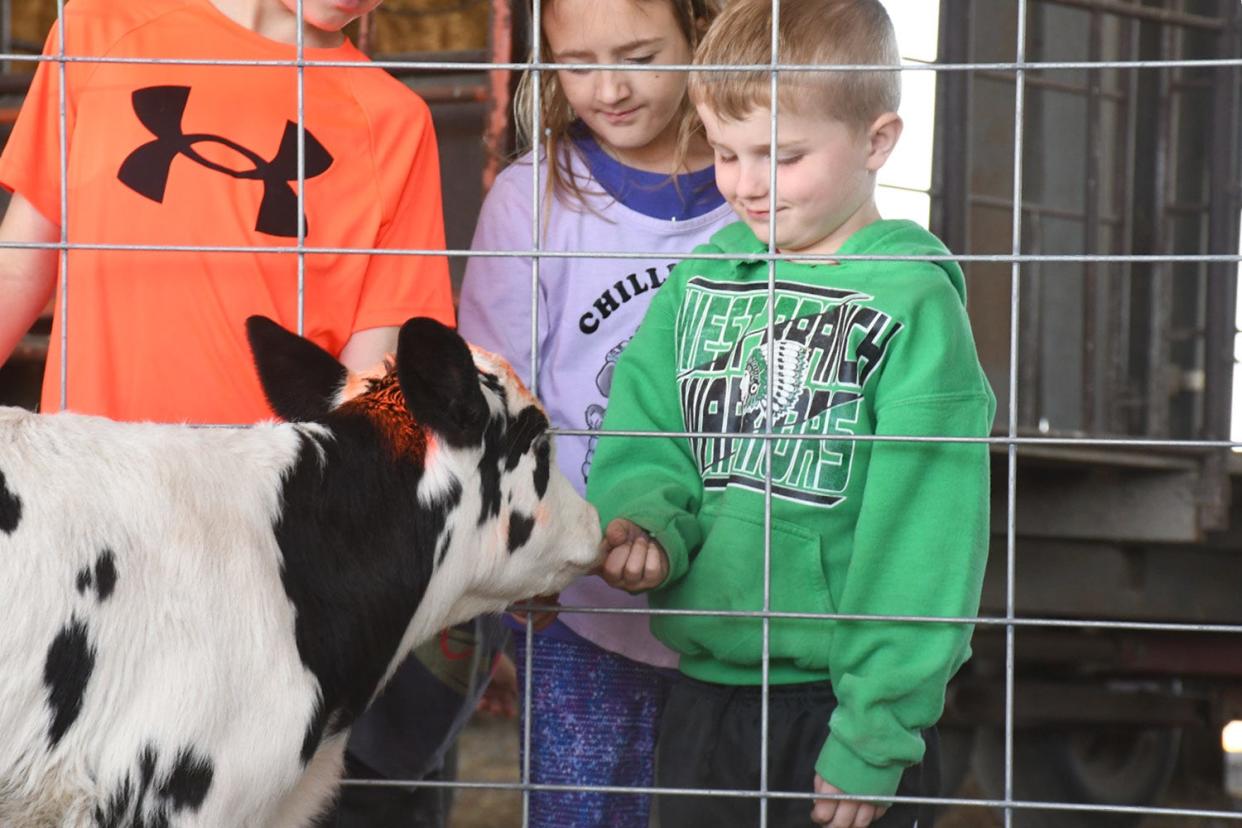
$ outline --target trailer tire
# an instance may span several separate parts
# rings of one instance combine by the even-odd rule
[[[1165,728],[1131,729],[1103,728],[1080,728],[1018,731],[1014,747],[1014,799],[1018,801],[1140,806],[1154,805],[1162,799],[1176,765],[1180,746],[1180,730]],[[1130,828],[1142,822],[1142,814],[1022,810],[1014,811],[1013,824],[1019,828]],[[989,798],[1004,799],[1004,732],[990,727],[977,730],[971,765],[977,783]]]

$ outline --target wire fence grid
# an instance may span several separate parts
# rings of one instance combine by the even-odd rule
[[[236,60],[130,59],[65,54],[65,29],[61,28],[57,55],[0,54],[6,63],[56,61],[60,75],[60,242],[48,245],[4,244],[0,247],[43,247],[57,250],[62,274],[59,297],[62,309],[60,372],[62,408],[67,396],[69,327],[66,310],[73,294],[68,254],[73,249],[292,255],[297,257],[297,331],[304,332],[305,258],[317,254],[530,258],[531,329],[532,390],[538,393],[540,268],[542,260],[571,257],[642,258],[657,254],[629,251],[543,249],[543,185],[538,164],[533,164],[532,224],[529,250],[420,250],[320,247],[307,243],[305,223],[305,68],[332,65],[356,71],[393,70],[424,72],[529,71],[535,75],[534,135],[541,135],[538,75],[559,68],[542,56],[539,36],[530,38],[531,61],[482,64],[456,61],[376,59],[372,64],[306,60],[301,26],[297,27],[297,60]],[[298,215],[302,217],[295,244],[260,247],[95,244],[71,242],[67,186],[66,65],[75,62],[117,62],[262,66],[283,66],[296,70],[298,123]],[[1004,448],[1006,466],[1004,540],[1006,610],[1003,615],[943,618],[921,616],[790,613],[771,610],[772,477],[768,447],[783,436],[766,420],[762,434],[721,433],[631,434],[654,437],[750,437],[763,443],[765,459],[764,609],[753,612],[725,611],[716,612],[565,607],[562,612],[656,615],[695,614],[763,620],[763,777],[758,791],[715,791],[606,786],[580,787],[541,784],[531,779],[530,749],[523,750],[520,782],[349,781],[360,786],[444,787],[465,791],[488,788],[518,791],[523,794],[522,825],[528,824],[531,791],[596,791],[612,794],[702,795],[760,799],[760,826],[766,826],[769,799],[815,797],[767,790],[768,622],[783,618],[940,624],[967,624],[1004,630],[1004,796],[1000,798],[883,798],[903,802],[935,801],[942,806],[999,809],[1008,828],[1017,813],[1030,809],[1242,822],[1242,813],[1219,809],[1143,807],[1021,800],[1014,797],[1014,714],[1016,630],[1032,627],[1235,634],[1242,633],[1242,623],[1173,623],[1021,616],[1016,609],[1018,450],[1023,447],[1068,445],[1152,449],[1238,449],[1242,441],[1092,437],[1033,437],[1020,432],[1019,407],[1024,267],[1042,263],[1239,263],[1238,253],[1190,254],[1035,254],[1023,252],[1023,168],[1028,73],[1067,69],[1143,71],[1177,68],[1242,68],[1242,58],[1220,59],[1028,61],[1027,55],[1028,0],[1007,0],[1015,5],[1017,28],[1013,61],[902,64],[901,72],[1005,73],[1014,79],[1012,204],[1009,253],[997,254],[960,253],[948,256],[841,255],[822,258],[840,260],[983,262],[1008,265],[1011,279],[1007,410],[998,434],[982,439],[832,435],[831,439],[852,441],[981,442]],[[771,77],[771,146],[778,141],[779,79],[781,72],[881,71],[872,66],[814,66],[779,63],[777,30],[780,3],[775,3],[773,16],[772,61],[769,65],[694,67],[695,71],[760,71]],[[690,66],[579,64],[575,69],[637,72],[689,70]],[[754,257],[769,264],[768,303],[775,306],[775,264],[784,257],[771,242],[767,253]],[[531,745],[531,671],[528,659],[525,675],[523,745]],[[596,436],[598,431],[556,427],[557,435]],[[531,32],[540,32],[542,1],[533,4]],[[696,254],[687,251],[683,259],[729,259],[729,254]],[[769,361],[775,347],[774,318],[768,318]],[[769,186],[775,195],[778,185],[774,150]],[[770,409],[775,379],[769,376],[766,392]],[[775,239],[775,211],[770,215],[769,238]],[[58,16],[64,20],[64,0],[56,0]],[[533,631],[527,628],[527,648],[534,647]],[[301,20],[304,0],[296,0],[296,14]]]

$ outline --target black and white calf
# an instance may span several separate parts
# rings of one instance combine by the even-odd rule
[[[394,364],[369,376],[350,375],[326,352],[264,319],[252,317],[247,327],[261,381],[275,411],[291,422],[230,429],[124,423],[66,413],[51,416],[0,408],[0,826],[79,828],[306,826],[335,790],[348,729],[411,648],[440,629],[529,596],[556,591],[597,563],[598,517],[554,468],[546,415],[501,359],[467,347],[453,331],[426,319],[403,325]]]

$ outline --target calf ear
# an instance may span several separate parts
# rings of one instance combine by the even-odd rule
[[[246,331],[262,388],[274,412],[287,421],[310,421],[320,419],[331,410],[347,378],[348,370],[327,352],[314,343],[287,330],[265,316],[251,316],[246,321]]]
[[[480,443],[491,412],[480,388],[478,373],[467,345],[455,331],[432,319],[414,318],[406,322],[400,330],[396,357],[398,379],[408,408],[415,419],[441,436],[450,446],[459,447]]]

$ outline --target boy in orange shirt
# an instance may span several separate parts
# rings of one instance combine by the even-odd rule
[[[304,139],[299,153],[298,49],[297,0],[72,0],[46,41],[45,57],[64,55],[80,60],[41,63],[0,162],[0,184],[14,193],[0,228],[0,242],[59,243],[89,245],[68,251],[66,268],[55,249],[0,248],[0,362],[4,361],[52,295],[59,278],[69,289],[58,292],[41,407],[126,419],[242,424],[272,417],[255,375],[242,323],[250,314],[263,314],[294,330],[298,324],[299,218],[307,247],[436,250],[444,246],[437,145],[427,105],[406,86],[373,65],[340,32],[346,24],[376,8],[382,0],[303,0],[302,58],[344,65],[305,67],[303,83]],[[412,315],[455,322],[445,257],[337,252],[304,254],[304,333],[355,371],[372,366],[395,348],[397,327]],[[356,725],[347,760],[351,775],[390,777],[414,775],[408,744],[444,734],[399,732],[389,724],[410,706],[401,691],[393,691]],[[346,788],[339,825],[407,824],[424,799],[410,789]],[[399,670],[396,685],[436,692],[413,659]],[[61,77],[64,81],[65,198],[62,204]],[[98,245],[160,245],[165,250],[99,249]],[[62,332],[67,347],[65,395],[61,393]],[[210,65],[204,62],[282,62],[287,65]],[[184,61],[140,64],[131,59]]]
[[[226,247],[228,251],[72,249],[68,254],[69,302],[58,295],[41,409],[67,409],[117,418],[243,424],[271,416],[251,365],[242,322],[250,314],[264,314],[293,329],[297,324],[298,260],[299,211],[297,71],[295,67],[82,61],[64,63],[67,215],[61,217],[60,64],[42,62],[0,163],[0,183],[15,194],[0,229],[0,242],[57,243],[64,226],[69,243]],[[403,84],[375,67],[341,34],[341,27],[377,6],[381,0],[304,0],[303,58],[360,64],[304,69],[304,244],[316,248],[443,249],[443,231],[437,149],[427,105]],[[298,58],[295,0],[73,0],[46,42],[45,56],[57,56],[63,34],[66,56],[214,61],[294,61]],[[396,326],[412,315],[427,315],[452,325],[454,312],[445,258],[311,252],[305,255],[305,334],[354,368],[369,367],[394,347]],[[57,250],[11,248],[0,251],[0,292],[6,299],[0,322],[1,362],[44,307],[58,279]],[[61,332],[67,329],[67,399],[60,399]]]

